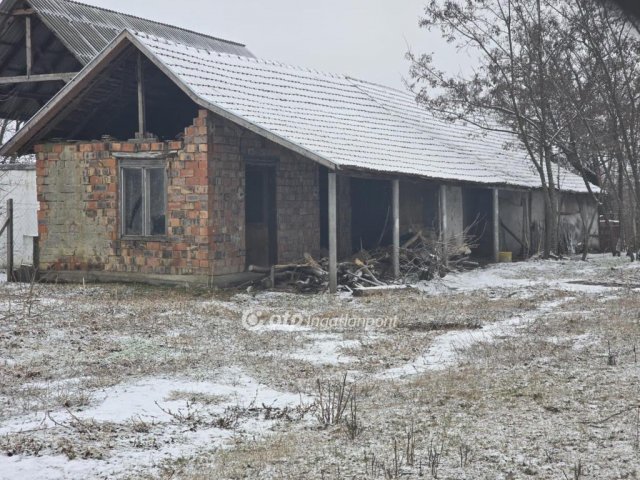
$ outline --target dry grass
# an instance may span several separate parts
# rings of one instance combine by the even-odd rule
[[[321,433],[307,429],[229,450],[219,455],[206,472],[220,472],[220,478],[395,478],[384,472],[394,465],[396,445],[403,440],[409,427],[415,430],[415,463],[410,467],[404,447],[398,456],[400,478],[434,478],[429,467],[434,455],[441,450],[437,478],[537,478],[544,479],[571,478],[580,469],[584,478],[615,479],[640,478],[637,409],[604,421],[607,417],[638,403],[640,396],[636,365],[632,352],[633,343],[640,335],[636,312],[640,306],[640,298],[634,297],[596,302],[588,296],[579,295],[576,299],[563,305],[561,310],[543,315],[530,322],[519,336],[473,347],[461,353],[463,366],[446,371],[423,374],[407,382],[378,383],[360,396],[364,431],[354,442],[341,428]],[[625,345],[619,365],[610,368],[606,361],[607,338],[615,345]],[[288,458],[286,467],[276,468],[277,462],[252,461],[253,457],[267,455],[270,450],[285,451]],[[366,466],[363,452],[377,464],[376,470]],[[262,468],[242,469],[243,459],[250,459],[246,465],[259,464]],[[187,468],[182,478],[205,478],[201,472],[191,477]],[[586,301],[594,314],[583,314]]]
[[[585,479],[639,478],[640,424],[632,406],[640,402],[638,375],[640,296],[623,290],[595,295],[541,287],[522,289],[469,291],[432,296],[413,291],[361,299],[281,294],[257,295],[124,286],[83,287],[58,285],[0,286],[0,291],[0,423],[23,414],[48,411],[76,413],[96,404],[97,393],[108,387],[148,377],[208,380],[228,366],[236,366],[260,383],[280,391],[317,395],[317,379],[337,379],[350,369],[349,381],[357,383],[359,434],[352,435],[346,422],[321,427],[310,412],[267,412],[259,405],[252,411],[239,409],[233,413],[238,421],[263,421],[266,416],[276,416],[262,435],[231,427],[225,449],[214,446],[185,455],[178,454],[155,465],[142,464],[129,478],[310,479],[446,478],[571,478],[579,463]],[[139,418],[120,423],[66,420],[57,429],[0,436],[0,453],[28,456],[63,454],[70,459],[112,460],[123,450],[140,454],[165,448],[163,441],[183,442],[184,425],[177,420],[166,425]],[[459,349],[456,366],[442,371],[429,371],[401,380],[378,380],[376,373],[414,361],[443,332],[464,331],[519,316],[528,319],[514,334]],[[386,332],[343,328],[324,331],[246,331],[239,325],[242,312],[250,307],[276,313],[287,310],[329,318],[336,316],[399,316],[398,328]],[[319,363],[293,355],[322,341],[320,335],[352,342],[338,348],[338,354],[352,357],[351,363]],[[230,400],[226,397],[176,388],[166,399],[192,405],[208,419],[208,410]],[[616,281],[637,282],[632,271],[602,269],[601,274],[612,275]],[[556,300],[557,309],[540,313],[536,309]],[[607,364],[612,353],[617,365]],[[523,275],[540,276],[536,270]]]

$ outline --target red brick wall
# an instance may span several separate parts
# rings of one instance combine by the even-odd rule
[[[245,271],[245,158],[277,158],[278,262],[298,261],[305,252],[319,255],[319,196],[318,165],[224,119],[202,110],[191,126],[186,128],[183,141],[158,143],[123,142],[59,143],[43,144],[36,147],[37,161],[41,268],[53,270],[97,270],[154,274],[191,275],[221,275]],[[166,152],[168,168],[168,235],[160,239],[140,240],[124,239],[120,236],[118,152],[134,153],[147,151]]]
[[[241,272],[246,269],[245,232],[245,213],[244,194],[245,182],[243,157],[240,153],[240,143],[244,130],[228,121],[206,112],[201,112],[206,121],[211,149],[209,157],[210,188],[209,205],[212,233],[210,237],[210,246],[212,270],[217,275]]]
[[[63,144],[45,144],[36,146],[38,183],[40,248],[41,268],[49,270],[97,270],[154,274],[205,275],[210,272],[209,266],[207,138],[203,119],[195,119],[194,126],[186,128],[184,141],[159,143],[119,142],[106,143],[102,142]],[[115,155],[120,152],[130,153],[145,152],[163,152],[167,153],[168,177],[168,235],[159,239],[135,240],[120,238],[118,181],[119,177],[118,161]]]
[[[278,263],[289,263],[301,260],[306,252],[318,258],[320,252],[320,224],[319,169],[316,163],[289,152],[282,152],[278,166],[276,179],[277,191],[278,249]]]
[[[256,134],[210,113],[208,120],[211,139],[210,170],[210,209],[213,219],[213,234],[211,239],[212,267],[215,272],[231,273],[244,270],[246,261],[244,188],[245,184],[245,159],[276,161],[277,224],[278,263],[294,262],[302,259],[307,252],[317,256],[320,250],[319,168],[316,163],[292,152]]]

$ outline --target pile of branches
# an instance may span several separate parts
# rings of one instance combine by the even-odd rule
[[[259,273],[267,275],[261,282],[261,286],[265,288],[289,287],[303,293],[324,291],[328,286],[329,282],[328,259],[325,267],[318,262],[309,254],[305,254],[303,262],[292,264],[280,265],[276,265],[270,268],[254,266],[249,267],[249,272]]]
[[[393,269],[393,247],[381,247],[370,251],[362,250],[349,259],[338,264],[338,284],[346,290],[360,290],[385,287],[395,285],[399,282],[407,284],[419,281],[429,281],[446,275],[451,272],[477,268],[479,264],[468,259],[473,245],[453,239],[446,245],[421,231],[402,238],[400,249],[400,279],[395,279]],[[269,268],[250,266],[249,271],[265,274],[261,285],[266,288],[288,288],[304,293],[325,291],[329,283],[329,258],[317,260],[305,253],[304,260],[298,263],[276,266]]]
[[[400,253],[400,268],[401,274],[406,281],[414,281],[418,280],[429,281],[438,277],[442,278],[451,272],[468,270],[477,268],[480,264],[470,260],[471,250],[476,245],[471,245],[470,236],[465,233],[460,241],[455,239],[445,243],[426,235],[421,230],[401,244]]]

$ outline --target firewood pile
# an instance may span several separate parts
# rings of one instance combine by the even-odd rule
[[[420,281],[429,281],[455,271],[461,271],[476,268],[480,265],[468,259],[472,249],[464,242],[462,246],[444,245],[419,231],[401,242],[400,255],[400,266],[401,278],[396,280],[393,276],[393,250],[392,246],[379,248],[369,251],[363,250],[352,256],[349,260],[338,263],[338,283],[344,290],[349,291],[388,287],[402,283],[408,284]],[[329,258],[315,259],[306,253],[303,261],[293,264],[279,265],[269,268],[250,266],[249,271],[265,274],[265,278],[260,282],[263,288],[288,288],[304,293],[325,291],[329,286]]]

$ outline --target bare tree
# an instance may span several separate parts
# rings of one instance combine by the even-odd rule
[[[615,211],[620,221],[621,231],[620,249],[624,247],[627,237],[633,238],[629,243],[630,248],[637,250],[638,219],[636,206],[640,198],[640,167],[638,163],[639,136],[638,99],[640,92],[640,39],[634,26],[624,14],[610,2],[585,0],[567,0],[555,3],[555,10],[563,22],[562,35],[573,40],[572,47],[557,58],[552,59],[558,72],[554,77],[558,91],[563,92],[562,101],[556,106],[573,112],[576,120],[567,129],[569,137],[558,144],[578,172],[583,169],[596,176],[595,182],[604,187],[606,194],[601,197],[605,206],[605,220],[609,220],[608,213]],[[631,231],[625,232],[625,223]]]
[[[467,121],[489,130],[504,130],[518,135],[539,175],[545,200],[546,215],[545,256],[558,247],[558,179],[554,173],[559,161],[583,176],[587,190],[596,198],[591,188],[591,183],[605,187],[609,206],[620,218],[633,217],[632,227],[634,239],[637,231],[637,209],[631,208],[625,200],[633,197],[632,208],[640,199],[640,167],[637,160],[639,144],[638,101],[640,90],[640,41],[631,23],[612,4],[583,0],[431,0],[420,25],[428,29],[437,29],[460,48],[473,50],[480,59],[480,67],[468,76],[447,76],[435,67],[430,55],[409,55],[413,62],[412,75],[419,102],[449,118]]]
[[[563,132],[572,119],[562,112],[554,112],[551,72],[549,59],[567,47],[554,35],[558,30],[558,16],[550,14],[550,8],[539,0],[467,0],[463,2],[432,0],[426,8],[420,25],[428,29],[438,28],[450,42],[456,42],[459,47],[472,49],[480,56],[480,67],[470,76],[447,76],[434,66],[430,55],[410,56],[413,61],[412,74],[419,101],[429,108],[440,112],[449,118],[470,122],[488,130],[506,131],[517,134],[539,176],[544,196],[546,215],[544,254],[548,257],[558,244],[558,180],[555,173],[556,140]],[[430,96],[431,88],[440,94]]]
[[[19,130],[21,126],[21,122],[8,119],[0,119],[0,144],[3,144],[10,138]],[[0,164],[14,163],[17,161],[17,157],[0,157]]]

